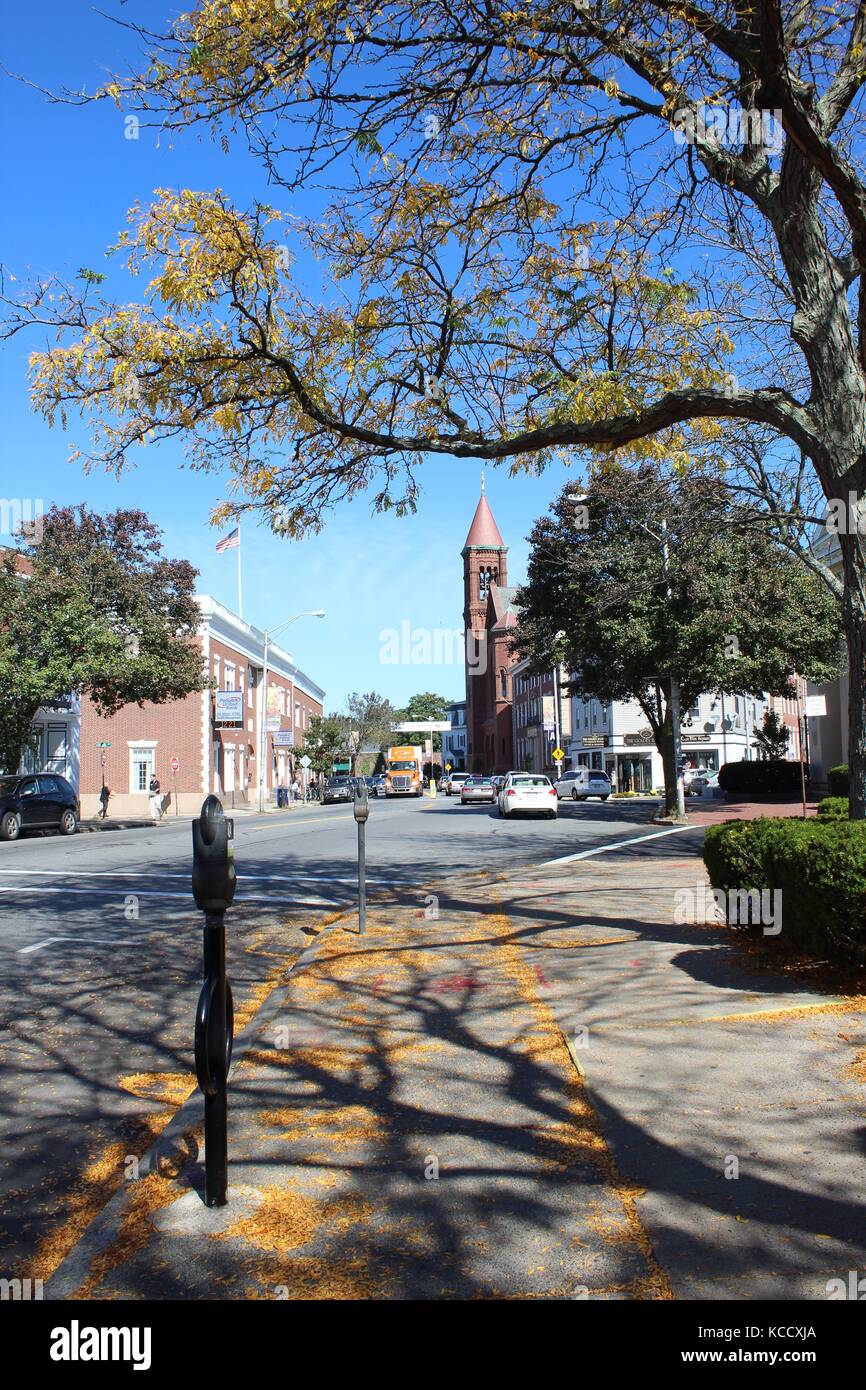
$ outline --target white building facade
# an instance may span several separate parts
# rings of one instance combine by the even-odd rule
[[[445,719],[450,721],[452,726],[450,731],[442,733],[441,759],[443,768],[449,764],[454,771],[466,771],[467,747],[467,702],[463,700],[450,703],[445,714]]]
[[[606,770],[617,791],[650,792],[664,785],[663,764],[645,715],[637,701],[605,703],[576,694],[571,697],[572,736],[567,748],[569,767],[576,768],[586,766]],[[726,762],[755,759],[756,753],[752,746],[756,730],[761,728],[766,703],[763,698],[738,695],[724,695],[717,693],[703,694],[682,715],[681,729],[683,760],[686,767],[716,771]]]

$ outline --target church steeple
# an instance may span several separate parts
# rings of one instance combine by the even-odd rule
[[[482,632],[486,625],[487,598],[492,585],[503,585],[507,583],[507,551],[484,492],[482,491],[462,552],[464,564],[464,623],[467,630],[478,633]]]
[[[507,550],[486,497],[482,473],[482,490],[462,552],[464,575],[464,626],[466,633],[467,768],[476,771],[491,768],[501,760],[508,766],[509,754],[499,746],[504,741],[510,747],[510,705],[500,729],[495,682],[499,674],[492,669],[497,660],[502,667],[510,664],[510,657],[500,653],[491,633],[497,615],[488,616],[489,598],[491,588],[507,586]]]

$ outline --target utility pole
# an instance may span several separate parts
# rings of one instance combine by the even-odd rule
[[[679,818],[685,818],[685,804],[681,741],[681,714],[679,681],[671,674],[670,679],[670,711],[671,715],[676,784],[676,813]],[[668,601],[672,602],[672,590],[670,581],[668,534],[666,519],[662,519],[662,554]]]

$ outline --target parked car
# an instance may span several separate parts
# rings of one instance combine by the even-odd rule
[[[580,767],[562,776],[555,783],[556,792],[559,799],[570,797],[573,801],[584,800],[591,796],[597,796],[603,801],[607,800],[612,790],[610,778],[602,769]]]
[[[460,792],[460,799],[461,805],[483,802],[494,804],[497,796],[493,778],[475,775],[469,778],[463,783]]]
[[[464,772],[452,772],[448,776],[444,790],[448,797],[460,791],[465,781],[469,778],[471,774]]]
[[[685,794],[689,796],[701,796],[705,788],[714,789],[719,787],[718,773],[707,770],[701,770],[694,773],[685,785]]]
[[[498,774],[492,778],[497,797],[499,792],[505,784],[506,778],[506,774]]]
[[[328,804],[342,802],[349,802],[354,800],[354,783],[352,778],[346,775],[331,776],[326,780],[322,797],[323,804]]]
[[[556,819],[558,811],[558,794],[548,778],[542,774],[520,773],[509,773],[498,797],[498,807],[500,816],[507,817],[520,812],[535,813]]]
[[[370,777],[369,794],[373,796],[385,795],[385,773],[380,773]]]
[[[58,774],[39,773],[20,776],[7,776],[0,778],[0,840],[15,841],[22,832],[38,829],[57,829],[61,834],[70,835],[77,831],[79,820],[79,803],[74,789],[66,779]]]

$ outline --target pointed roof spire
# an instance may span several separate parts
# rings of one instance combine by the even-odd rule
[[[470,547],[505,550],[504,542],[499,531],[483,490],[484,486],[482,474],[482,493],[475,512],[464,546],[464,550]]]

